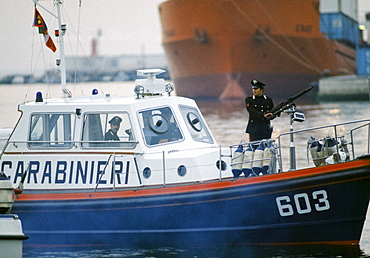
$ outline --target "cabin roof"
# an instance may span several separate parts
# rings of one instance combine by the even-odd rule
[[[92,95],[90,96],[84,96],[69,98],[60,98],[44,99],[43,102],[37,102],[33,101],[25,103],[19,105],[19,110],[26,111],[24,110],[33,111],[46,111],[45,106],[47,106],[50,111],[53,107],[58,109],[58,111],[69,110],[80,107],[85,107],[84,111],[90,109],[95,111],[99,109],[106,111],[110,109],[117,111],[117,106],[128,110],[131,109],[143,109],[157,106],[172,105],[176,105],[181,104],[194,106],[195,102],[194,100],[182,97],[161,95],[159,96],[151,96],[137,99],[135,96],[102,95]]]

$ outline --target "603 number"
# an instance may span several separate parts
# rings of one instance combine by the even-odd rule
[[[317,211],[324,211],[330,209],[330,204],[328,198],[327,192],[324,190],[313,191],[311,199],[307,193],[298,193],[293,196],[293,202],[289,196],[280,196],[276,198],[276,201],[280,216],[285,217],[294,215],[295,211],[299,214],[304,214],[311,213],[312,209],[314,209]]]

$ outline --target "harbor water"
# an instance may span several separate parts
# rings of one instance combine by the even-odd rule
[[[278,246],[268,247],[252,246],[199,246],[179,248],[165,246],[154,249],[148,249],[144,247],[139,249],[133,249],[122,246],[96,246],[67,248],[62,244],[51,248],[33,247],[27,245],[27,239],[24,243],[24,257],[367,257],[370,253],[370,212],[368,212],[367,217],[359,246],[348,247],[334,246]],[[197,101],[200,108],[218,144],[226,146],[238,144],[239,142],[249,140],[245,131],[248,115],[243,101]],[[309,128],[355,120],[370,118],[370,103],[366,101],[338,102],[328,102],[322,103],[297,101],[297,109],[304,111],[306,120],[302,123],[297,122],[293,124],[294,130]],[[22,102],[34,100],[36,92],[42,91],[44,99],[52,97],[57,98],[61,96],[61,90],[59,85],[33,84],[29,85],[15,84],[13,85],[0,85],[0,128],[14,127],[21,114],[17,111],[17,105]],[[101,93],[106,94],[133,95],[133,83],[110,82],[108,83],[87,83],[67,86],[74,96],[90,94],[95,87]],[[284,113],[272,121],[274,129],[273,137],[290,130],[290,120],[288,115]],[[300,162],[307,162],[307,155],[303,147],[297,150],[297,156],[305,157]],[[307,144],[307,139],[296,139],[297,146]],[[274,100],[274,104],[278,104],[280,100]],[[265,92],[268,96],[268,88]],[[297,93],[292,91],[292,95]]]

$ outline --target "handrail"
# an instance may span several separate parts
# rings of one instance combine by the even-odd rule
[[[353,121],[334,124],[316,127],[309,128],[286,132],[280,134],[276,137],[278,141],[278,148],[280,153],[281,153],[281,140],[282,136],[292,135],[304,132],[312,131],[329,128],[333,128],[335,137],[336,140],[343,136],[338,136],[337,129],[337,127],[342,126],[353,124],[368,122],[368,123],[362,125],[350,130],[349,132],[351,136],[352,154],[353,158],[355,158],[354,146],[353,141],[352,131],[359,129],[365,126],[369,126],[368,139],[368,152],[369,154],[370,144],[369,140],[370,130],[370,119],[364,119],[360,120],[357,120]],[[279,160],[280,167],[283,171],[282,164],[282,158],[280,154]],[[339,151],[339,147],[337,144],[336,149],[337,147],[337,154]]]
[[[367,136],[368,140],[368,148],[367,152],[370,153],[370,123],[366,124],[364,124],[354,128],[350,130],[351,140],[352,143],[353,141],[353,132],[366,126],[368,126],[369,127],[368,132],[368,138]],[[352,148],[353,158],[355,155],[354,145],[352,145]]]
[[[4,151],[8,146],[8,145],[12,144],[16,147],[21,144],[26,144],[29,149],[48,149],[52,148],[59,149],[69,149],[76,146],[80,144],[82,149],[104,149],[102,148],[111,149],[115,148],[124,149],[134,149],[140,141],[135,141],[131,140],[127,141],[16,141],[12,140],[12,141],[7,141],[3,148]],[[82,145],[84,144],[101,144],[101,146],[91,146],[87,147]],[[48,146],[42,146],[42,144],[48,144]],[[128,144],[130,146],[124,146],[124,144]],[[112,146],[117,144],[119,146]]]
[[[336,126],[339,126],[353,124],[363,122],[370,122],[370,119],[364,119],[362,120],[358,120],[347,122],[340,123],[336,124],[334,124],[323,126],[310,128],[297,130],[284,133],[279,134],[277,137],[278,139],[281,136],[288,135],[292,134],[297,133],[308,131],[319,130],[319,129],[323,129]]]

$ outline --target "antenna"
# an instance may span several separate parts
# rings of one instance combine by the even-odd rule
[[[156,75],[163,73],[166,70],[158,69],[144,69],[142,70],[137,70],[137,76],[144,76],[148,78],[146,79],[137,79],[136,78],[134,91],[137,96],[137,98],[141,98],[143,96],[161,96],[166,91],[169,95],[172,90],[173,90],[173,86],[171,87],[167,86],[167,89],[165,83],[165,82],[163,78],[156,78]]]
[[[165,70],[159,69],[144,69],[142,70],[137,70],[137,76],[144,76],[148,77],[149,80],[153,80],[156,79],[156,75],[160,74],[165,72]]]

